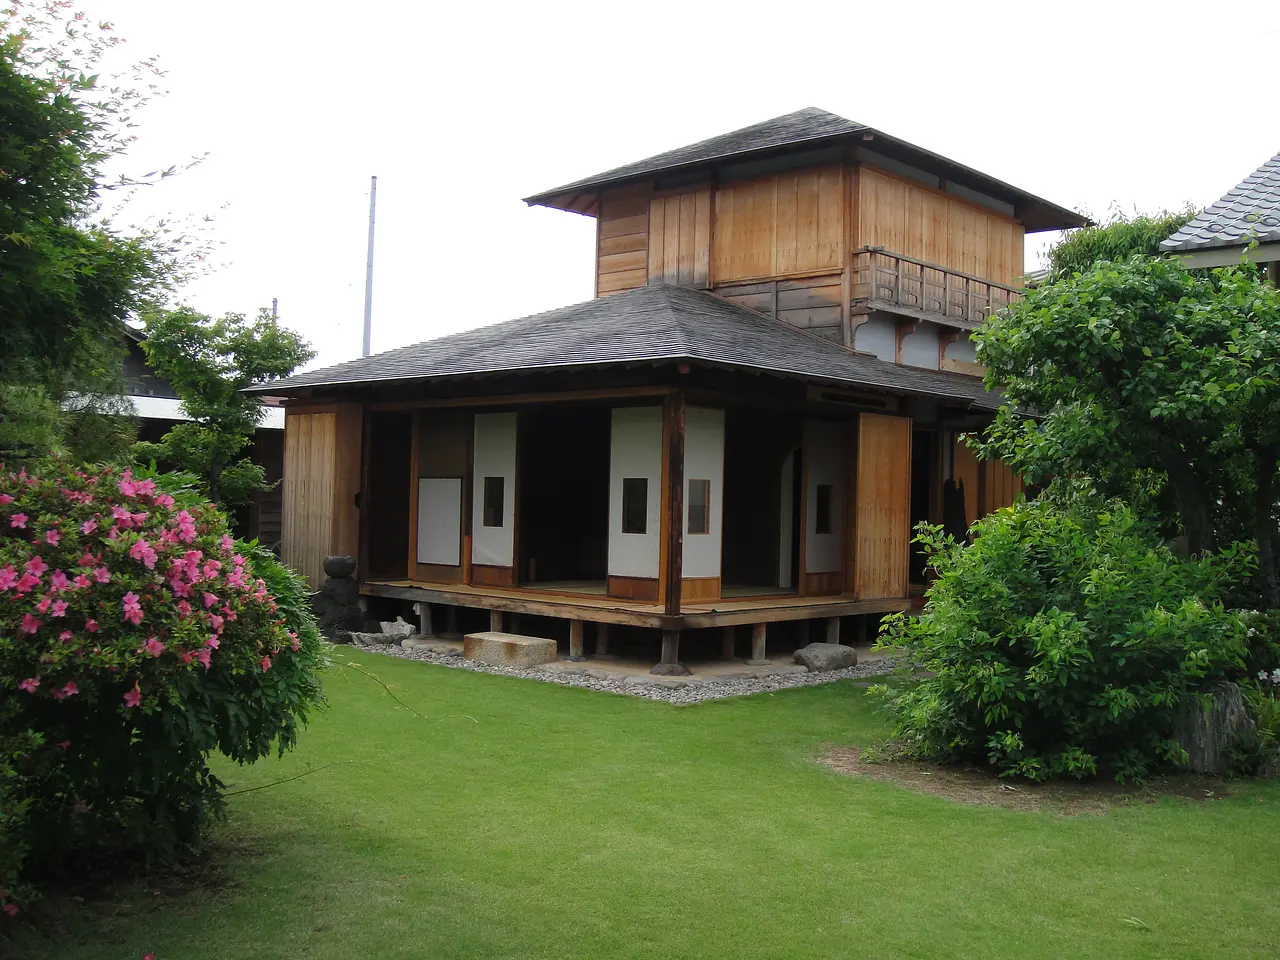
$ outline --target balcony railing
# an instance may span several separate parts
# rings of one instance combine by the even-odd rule
[[[1022,297],[1025,291],[993,281],[986,280],[877,247],[864,247],[854,252],[852,298],[855,303],[864,302],[869,306],[967,329],[981,325],[990,315]]]

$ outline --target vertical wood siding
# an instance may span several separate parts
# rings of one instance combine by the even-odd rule
[[[600,199],[597,229],[597,296],[645,286],[648,274],[649,213],[651,189],[648,184],[637,187],[628,187],[604,192]]]
[[[954,270],[1012,286],[1023,273],[1024,227],[993,211],[988,211],[938,192],[864,166],[859,170],[856,230],[853,247],[882,246],[890,251],[924,260]]]
[[[709,285],[710,232],[711,228],[711,193],[709,187],[692,192],[653,198],[649,204],[648,280],[704,289]]]
[[[318,589],[323,580],[323,563],[332,546],[335,477],[336,431],[336,414],[331,412],[309,413],[286,413],[281,550],[283,559],[305,576],[314,589]]]
[[[715,284],[840,268],[844,221],[843,173],[841,166],[833,165],[794,171],[722,186],[716,190],[714,206],[715,214],[710,273]]]
[[[992,460],[982,463],[985,470],[985,482],[983,492],[983,516],[998,509],[1011,505],[1023,488],[1023,479],[1001,460]]]
[[[855,593],[858,599],[904,598],[908,592],[908,547],[910,539],[910,494],[912,421],[908,418],[861,413],[859,422],[856,507]]]

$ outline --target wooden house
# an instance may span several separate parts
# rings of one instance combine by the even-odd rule
[[[1012,500],[1019,481],[999,463],[979,463],[956,438],[987,423],[1000,401],[984,389],[969,333],[1019,294],[1025,233],[1083,225],[1084,217],[958,163],[822,110],[806,109],[534,195],[525,201],[596,219],[596,297],[590,301],[290,377],[263,389],[286,400],[283,552],[314,583],[327,554],[355,554],[362,595],[457,609],[562,619],[572,656],[609,650],[611,624],[648,631],[660,672],[679,672],[681,635],[724,627],[725,654],[734,653],[733,627],[752,625],[751,658],[764,659],[767,625],[799,622],[838,637],[841,619],[906,609],[924,576],[909,547],[913,523],[940,519],[944,481],[962,481],[968,521]]]

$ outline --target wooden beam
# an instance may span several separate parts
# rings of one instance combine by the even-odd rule
[[[490,632],[503,632],[503,613],[499,610],[490,610],[490,619],[489,628]]]
[[[667,477],[662,499],[665,532],[667,537],[665,580],[663,585],[664,611],[667,616],[679,615],[681,601],[683,538],[683,502],[686,406],[683,392],[678,391],[668,397],[664,405],[664,422],[663,429],[666,453]]]
[[[765,665],[770,662],[766,659],[766,647],[767,627],[766,623],[761,622],[753,624],[752,637],[752,648],[751,657],[747,662],[751,665]]]
[[[436,408],[486,407],[602,399],[625,399],[641,397],[656,397],[670,395],[675,388],[663,386],[636,386],[628,387],[605,388],[504,395],[490,395],[473,397],[457,396],[427,400],[387,401],[366,403],[367,410],[398,411]]]
[[[686,676],[691,674],[690,670],[679,662],[679,650],[680,630],[665,630],[662,635],[661,661],[650,670],[651,674],[663,676]]]
[[[583,620],[571,620],[569,624],[569,655],[568,659],[572,661],[581,661],[585,659],[583,651]]]

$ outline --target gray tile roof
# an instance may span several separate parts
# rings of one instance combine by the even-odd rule
[[[856,138],[860,142],[867,141],[870,148],[949,180],[1013,204],[1028,231],[1084,226],[1090,222],[1086,217],[975,170],[873,128],[815,107],[810,107],[640,160],[524,198],[526,203],[589,212],[591,195],[605,188],[652,177],[660,172],[675,174],[735,158],[741,159],[783,149],[805,149]]]
[[[888,391],[948,398],[991,410],[999,406],[999,397],[986,391],[980,380],[963,375],[904,367],[854,352],[704,292],[676,286],[655,284],[530,316],[436,339],[261,385],[247,392],[286,396],[311,387],[334,387],[533,370],[665,361],[688,361],[768,372],[817,381],[866,386]]]
[[[1255,238],[1262,243],[1280,241],[1280,154],[1277,154],[1256,170],[1241,183],[1187,224],[1161,243],[1161,249],[1167,251],[1189,251],[1246,244]]]

